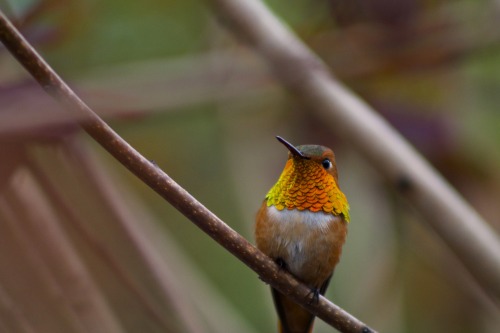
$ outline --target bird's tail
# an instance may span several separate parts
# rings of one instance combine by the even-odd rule
[[[312,332],[313,321],[315,317],[310,313],[287,297],[283,295],[271,287],[273,297],[279,320],[279,333],[308,333]]]

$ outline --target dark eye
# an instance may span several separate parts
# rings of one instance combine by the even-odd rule
[[[332,167],[332,164],[330,160],[328,159],[326,159],[322,161],[322,166],[325,168],[323,169],[328,169]]]

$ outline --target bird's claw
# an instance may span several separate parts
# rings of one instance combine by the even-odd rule
[[[308,304],[318,304],[319,302],[320,290],[317,288],[312,288],[309,293],[308,296],[312,294],[311,299]]]
[[[285,261],[281,258],[277,258],[275,261],[278,266],[279,266],[279,270],[281,271],[282,270],[287,270],[287,265]]]

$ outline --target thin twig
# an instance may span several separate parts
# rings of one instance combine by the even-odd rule
[[[416,152],[414,148],[367,104],[351,92],[333,77],[323,62],[272,14],[264,4],[257,0],[207,0],[224,25],[241,40],[245,41],[253,47],[267,62],[270,68],[286,87],[322,118],[328,126],[359,150],[393,185],[397,190],[411,202],[445,242],[490,296],[498,302],[500,298],[500,242],[496,233],[462,197]]]
[[[36,52],[0,11],[0,39],[9,50],[46,91],[72,111],[85,116],[84,121],[80,124],[88,134],[92,137],[122,164],[187,217],[216,241],[257,273],[261,279],[291,298],[316,315],[342,332],[373,332],[366,325],[322,296],[317,303],[310,301],[310,289],[296,280],[289,274],[279,269],[275,263],[227,225],[194,198],[154,164],[147,160],[119,136],[86,105],[64,82]]]
[[[88,185],[95,195],[95,199],[101,202],[105,202],[111,216],[111,221],[116,229],[111,229],[114,234],[123,233],[127,247],[132,246],[151,276],[154,280],[158,289],[155,293],[175,313],[178,324],[183,326],[183,331],[193,333],[203,333],[207,332],[202,319],[195,311],[184,290],[177,285],[180,282],[175,280],[173,276],[178,268],[172,265],[168,265],[153,246],[141,228],[147,222],[141,217],[141,224],[137,224],[137,217],[131,212],[134,212],[128,203],[110,178],[109,172],[103,169],[102,164],[98,163],[96,153],[87,145],[83,144],[78,140],[71,140],[62,147],[71,159],[73,164],[77,164],[84,178],[88,180]],[[137,290],[143,292],[141,297],[154,305],[145,292],[141,290],[140,285],[134,283]],[[155,312],[160,312],[156,303]],[[108,256],[112,257],[113,253],[109,251]],[[128,274],[122,268],[123,274]],[[164,314],[162,321],[166,320]],[[120,263],[116,259],[116,264]]]
[[[160,294],[173,309],[176,317],[186,327],[185,331],[191,333],[216,332],[233,332],[248,333],[252,332],[248,324],[239,318],[234,308],[224,302],[220,295],[211,291],[211,287],[207,285],[202,273],[194,271],[189,259],[182,255],[181,251],[167,232],[162,232],[158,229],[159,224],[140,203],[131,191],[127,191],[116,180],[100,159],[96,151],[88,144],[84,144],[79,140],[72,140],[64,147],[74,164],[78,165],[85,179],[89,179],[89,185],[97,195],[95,199],[99,201],[105,202],[112,215],[111,219],[125,234],[127,246],[131,245],[141,257],[144,264],[158,286]],[[189,284],[189,288],[184,287]]]

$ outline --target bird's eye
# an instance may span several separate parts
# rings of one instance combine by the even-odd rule
[[[332,164],[330,160],[328,159],[326,159],[322,161],[322,166],[325,167],[323,168],[327,170],[331,168],[332,166]]]

